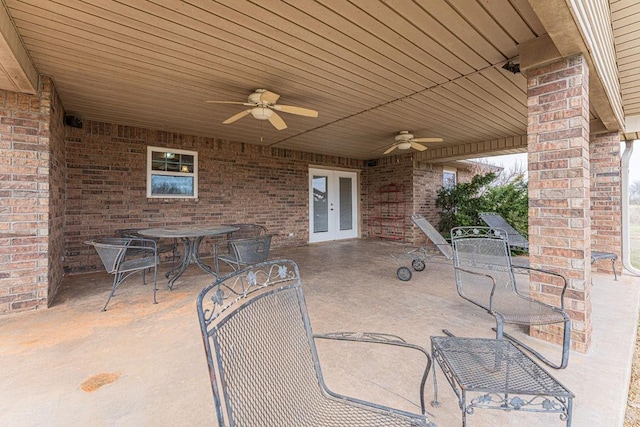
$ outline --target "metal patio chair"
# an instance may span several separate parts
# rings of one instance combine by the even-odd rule
[[[154,240],[141,238],[102,238],[84,242],[93,246],[99,255],[107,273],[114,275],[112,289],[102,311],[106,311],[108,305],[115,292],[123,281],[135,272],[142,271],[143,277],[143,284],[146,284],[146,270],[153,268],[154,273],[153,296],[154,305],[157,301],[156,299],[157,285],[157,268],[159,260],[156,243]]]
[[[482,308],[495,317],[497,339],[507,338],[520,347],[530,352],[550,367],[561,369],[567,366],[570,347],[570,318],[564,308],[564,297],[568,281],[561,275],[554,272],[521,266],[512,266],[506,231],[487,227],[458,227],[451,230],[451,235],[454,254],[454,267],[457,291],[461,297]],[[551,362],[536,350],[504,332],[505,324],[532,326],[560,324],[563,328],[562,358],[559,364]],[[514,272],[514,268],[526,270],[540,277],[549,277],[553,282],[563,285],[559,288],[560,298],[558,307],[533,299],[527,290],[519,289]]]
[[[424,389],[431,364],[430,355],[424,348],[408,343],[396,336],[370,333],[347,333],[313,334],[303,294],[298,266],[292,260],[276,260],[254,265],[232,273],[205,287],[197,297],[197,310],[206,355],[218,426],[258,426],[262,427],[299,426],[338,427],[413,426],[434,426],[428,421],[424,399]],[[426,358],[425,369],[422,374],[419,390],[422,414],[416,414],[341,395],[329,390],[325,384],[314,339],[326,339],[391,345],[409,350],[419,350]]]
[[[215,271],[216,275],[220,276],[220,262],[228,264],[234,271],[242,267],[267,261],[273,234],[266,234],[248,238],[229,240],[220,240],[215,242],[214,249],[214,253]]]
[[[530,242],[509,224],[506,221],[502,216],[494,212],[485,212],[479,214],[480,218],[490,227],[504,229],[507,233],[509,246],[518,250],[528,251]],[[597,261],[602,260],[610,260],[612,263],[612,269],[614,276],[614,280],[617,280],[617,273],[615,269],[615,263],[618,258],[616,254],[609,252],[595,251],[591,251],[591,264],[593,264]],[[526,263],[522,266],[527,266]]]
[[[164,239],[154,238],[151,240],[155,240],[157,249],[158,255],[165,253],[171,253],[171,269],[166,273],[167,277],[175,268],[175,263],[177,256],[178,243],[177,239],[171,239],[171,241],[167,241]],[[124,229],[120,229],[116,230],[118,236],[123,238],[148,239],[152,238],[142,236],[139,232],[142,229],[136,228],[128,228]]]

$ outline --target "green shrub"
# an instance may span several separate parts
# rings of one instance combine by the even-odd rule
[[[497,177],[496,173],[491,172],[484,175],[475,175],[469,183],[460,183],[450,188],[440,188],[435,204],[441,211],[441,218],[438,224],[439,231],[444,235],[449,235],[451,229],[458,226],[486,225],[479,217],[480,212],[496,212],[524,236],[528,236],[528,193],[527,184],[522,177],[518,177],[514,180],[504,184],[496,185],[495,181]]]

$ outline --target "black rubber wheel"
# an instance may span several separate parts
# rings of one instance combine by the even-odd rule
[[[412,266],[415,271],[423,271],[426,267],[426,265],[424,261],[419,259],[414,259],[412,262]]]
[[[412,273],[410,269],[406,267],[399,267],[397,271],[397,277],[402,281],[408,281],[412,278]]]

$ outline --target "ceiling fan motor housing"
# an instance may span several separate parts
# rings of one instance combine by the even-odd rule
[[[411,134],[407,131],[400,131],[398,135],[396,136],[395,137],[395,141],[402,142],[407,142],[411,141],[414,137],[415,136]]]
[[[254,104],[260,104],[262,103],[261,98],[261,92],[255,91],[257,92],[251,93],[248,97],[248,102]]]

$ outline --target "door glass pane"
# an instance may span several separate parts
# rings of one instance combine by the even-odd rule
[[[352,195],[352,178],[340,177],[339,180],[339,197],[340,219],[340,230],[351,230],[353,226],[352,220],[353,216]]]
[[[328,205],[327,182],[327,177],[323,176],[314,176],[312,181],[313,183],[313,210],[314,218],[313,225],[314,223],[313,232],[316,233],[328,231]]]

